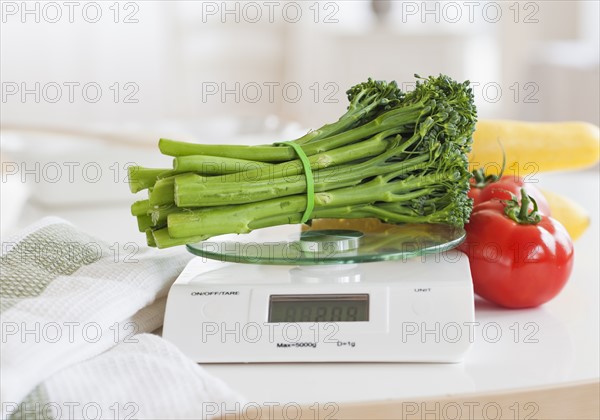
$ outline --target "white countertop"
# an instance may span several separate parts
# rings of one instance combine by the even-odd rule
[[[599,204],[600,178],[597,169],[587,171],[561,174],[542,174],[538,176],[542,187],[573,197],[591,213],[592,226],[576,243],[576,260],[572,277],[558,297],[539,308],[526,310],[503,310],[480,300],[476,301],[476,321],[480,323],[474,330],[474,344],[463,363],[455,364],[348,363],[294,364],[255,364],[205,365],[208,371],[221,378],[253,402],[292,402],[300,404],[358,402],[406,399],[412,397],[431,397],[479,392],[492,392],[582,381],[599,381],[599,307]],[[43,207],[29,202],[14,227],[21,227],[44,215],[53,215],[65,218],[91,233],[112,243],[118,242],[121,246],[130,241],[144,244],[145,238],[138,231],[127,202],[104,206],[97,204],[91,206]],[[496,342],[494,337],[498,331],[501,335]]]

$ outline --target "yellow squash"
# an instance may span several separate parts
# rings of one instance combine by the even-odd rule
[[[524,176],[546,171],[578,169],[591,166],[597,163],[600,157],[600,132],[598,127],[592,124],[583,122],[564,122],[556,123],[512,121],[506,120],[479,120],[473,138],[473,147],[469,160],[474,168],[484,167],[488,173],[501,166],[502,161],[503,149],[506,156],[506,165],[505,174]]]
[[[560,222],[566,229],[573,240],[578,239],[590,225],[590,216],[584,208],[572,200],[559,194],[545,190],[541,190],[550,207],[552,217]]]

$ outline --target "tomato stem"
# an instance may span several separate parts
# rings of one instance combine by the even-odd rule
[[[506,161],[506,155],[503,147],[499,139],[498,142],[502,151],[502,165],[500,171],[497,175],[491,174],[486,175],[484,169],[485,168],[479,168],[472,171],[473,178],[474,182],[471,182],[471,188],[483,188],[488,185],[492,183],[497,182],[503,175],[505,169]]]
[[[504,211],[507,216],[512,220],[520,224],[537,224],[542,220],[542,216],[538,211],[538,206],[536,200],[527,194],[524,188],[520,189],[521,196],[521,201],[519,204],[518,198],[513,194],[511,200],[505,200],[506,205]],[[529,206],[532,202],[533,208],[531,212],[529,210]]]
[[[490,174],[491,175],[486,175],[483,168],[480,168],[472,171],[473,177],[474,182],[471,182],[471,187],[478,188],[483,188],[489,184],[495,182],[499,179],[498,176]]]

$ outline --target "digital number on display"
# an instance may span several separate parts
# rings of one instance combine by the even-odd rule
[[[359,294],[343,295],[272,295],[270,298],[268,322],[357,322],[369,320],[369,294]]]

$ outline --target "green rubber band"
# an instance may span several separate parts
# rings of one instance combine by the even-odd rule
[[[304,174],[306,179],[306,189],[307,205],[301,220],[301,223],[305,223],[309,220],[311,215],[314,208],[314,200],[315,196],[314,191],[314,180],[312,171],[310,163],[308,157],[303,150],[297,143],[289,142],[279,142],[275,145],[286,145],[290,147],[295,151],[299,158],[302,164],[304,170]]]

